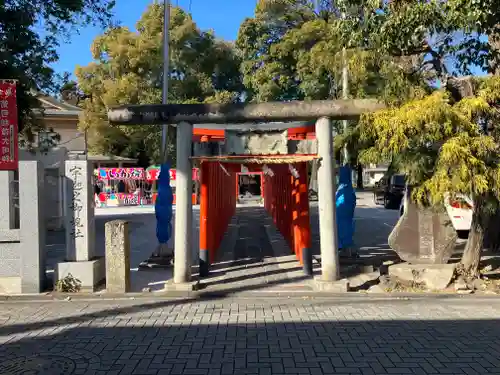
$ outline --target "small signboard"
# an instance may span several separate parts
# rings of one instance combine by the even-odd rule
[[[143,168],[98,168],[98,176],[99,180],[143,180],[145,177],[145,172]]]
[[[12,80],[0,80],[0,171],[12,171],[18,169],[18,116],[17,105],[16,82]]]
[[[160,167],[151,167],[146,170],[146,179],[149,181],[155,181],[159,179]],[[176,181],[176,178],[177,174],[176,169],[171,169],[169,170],[170,176],[170,181]],[[192,177],[193,181],[199,180],[198,179],[198,168],[192,168]]]

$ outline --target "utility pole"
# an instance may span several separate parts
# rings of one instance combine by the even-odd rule
[[[348,99],[349,95],[348,68],[347,53],[345,45],[342,51],[342,61],[343,65],[342,74],[342,89],[343,99]],[[350,162],[350,157],[348,151],[347,145],[345,145],[343,152],[343,164],[347,166]],[[348,125],[348,120],[343,120],[343,129],[344,135],[347,131]],[[345,13],[342,13],[342,19],[345,21],[346,17]]]
[[[163,71],[162,100],[162,104],[167,104],[168,100],[169,82],[169,34],[170,12],[170,0],[164,0],[164,16],[163,39]],[[162,130],[162,161],[166,162],[168,158],[168,153],[167,149],[169,124],[164,124]]]
[[[88,160],[88,131],[87,126],[84,131],[84,138],[85,156],[85,160]]]
[[[167,104],[168,100],[169,78],[169,34],[170,10],[171,0],[164,0],[164,8],[163,47],[163,70],[162,93],[162,104]],[[168,267],[171,265],[172,251],[168,249],[167,243],[163,244],[160,243],[156,250],[150,258],[140,264],[140,268],[164,267]],[[169,124],[163,124],[162,129],[162,141],[161,150],[162,164],[168,162]],[[163,226],[172,225],[169,223],[162,223]],[[159,225],[157,221],[157,226]]]
[[[342,99],[349,99],[349,89],[348,72],[348,68],[347,53],[345,45],[342,50]],[[343,164],[346,165],[350,163],[350,158],[347,146],[344,146],[342,154]],[[316,10],[319,14],[321,10],[321,3],[320,5],[321,0],[314,0]],[[343,120],[343,132],[346,134],[348,126],[348,120]],[[342,12],[341,17],[344,21],[347,18],[345,12]]]

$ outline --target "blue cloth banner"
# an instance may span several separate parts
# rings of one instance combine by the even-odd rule
[[[155,214],[157,223],[156,230],[156,234],[159,244],[166,244],[172,236],[172,228],[173,198],[172,190],[170,184],[170,165],[167,163],[161,165],[158,181],[158,192],[155,204]]]
[[[339,184],[336,193],[336,209],[337,229],[339,245],[339,249],[345,249],[350,248],[355,244],[353,239],[355,226],[354,219],[354,213],[356,205],[356,196],[355,191],[352,185],[352,175],[351,170],[348,166],[339,167]]]

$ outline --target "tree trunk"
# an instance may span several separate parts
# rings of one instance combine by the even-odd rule
[[[494,197],[495,201],[491,210],[487,216],[487,224],[484,235],[484,248],[490,250],[488,251],[496,252],[500,251],[500,202]],[[492,199],[490,196],[490,200]]]
[[[357,181],[356,185],[358,189],[363,189],[363,166],[360,164],[358,164],[357,167]]]
[[[485,231],[485,248],[493,252],[497,252],[500,251],[500,206],[497,202],[495,211],[488,216],[487,227]]]
[[[477,276],[479,271],[479,265],[483,248],[485,229],[485,216],[483,212],[483,198],[474,199],[474,208],[472,221],[468,239],[461,261],[461,267],[462,265],[461,273],[468,278],[473,278]]]

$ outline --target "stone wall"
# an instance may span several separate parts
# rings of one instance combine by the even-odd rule
[[[316,154],[317,152],[317,142],[314,138],[313,140],[289,140],[288,143],[288,153],[291,154]]]
[[[226,130],[225,133],[226,141],[224,149],[224,154],[248,155],[249,154],[257,155],[268,154],[288,154],[288,135],[287,130],[282,131],[248,132]]]
[[[288,134],[287,130],[278,130],[262,132],[250,131],[239,131],[225,130],[226,142],[222,150],[224,154],[234,154],[239,155],[252,154],[256,155],[269,154],[317,154],[317,142],[315,139],[311,140],[288,140]],[[197,145],[196,152],[202,154],[201,147]]]
[[[19,225],[19,229],[14,228],[14,224],[10,212],[12,206],[9,198],[12,187],[8,185],[8,172],[0,171],[0,292],[5,294],[40,293],[45,287],[45,219],[43,215],[43,196],[44,174],[41,164],[36,161],[19,162]]]
[[[44,191],[44,213],[46,221],[46,228],[49,230],[60,230],[64,229],[64,206],[63,185],[65,169],[65,161],[68,160],[68,153],[67,148],[55,148],[46,153],[42,153],[38,152],[34,153],[19,149],[19,159],[23,161],[39,161],[44,169],[44,176],[46,189]]]

